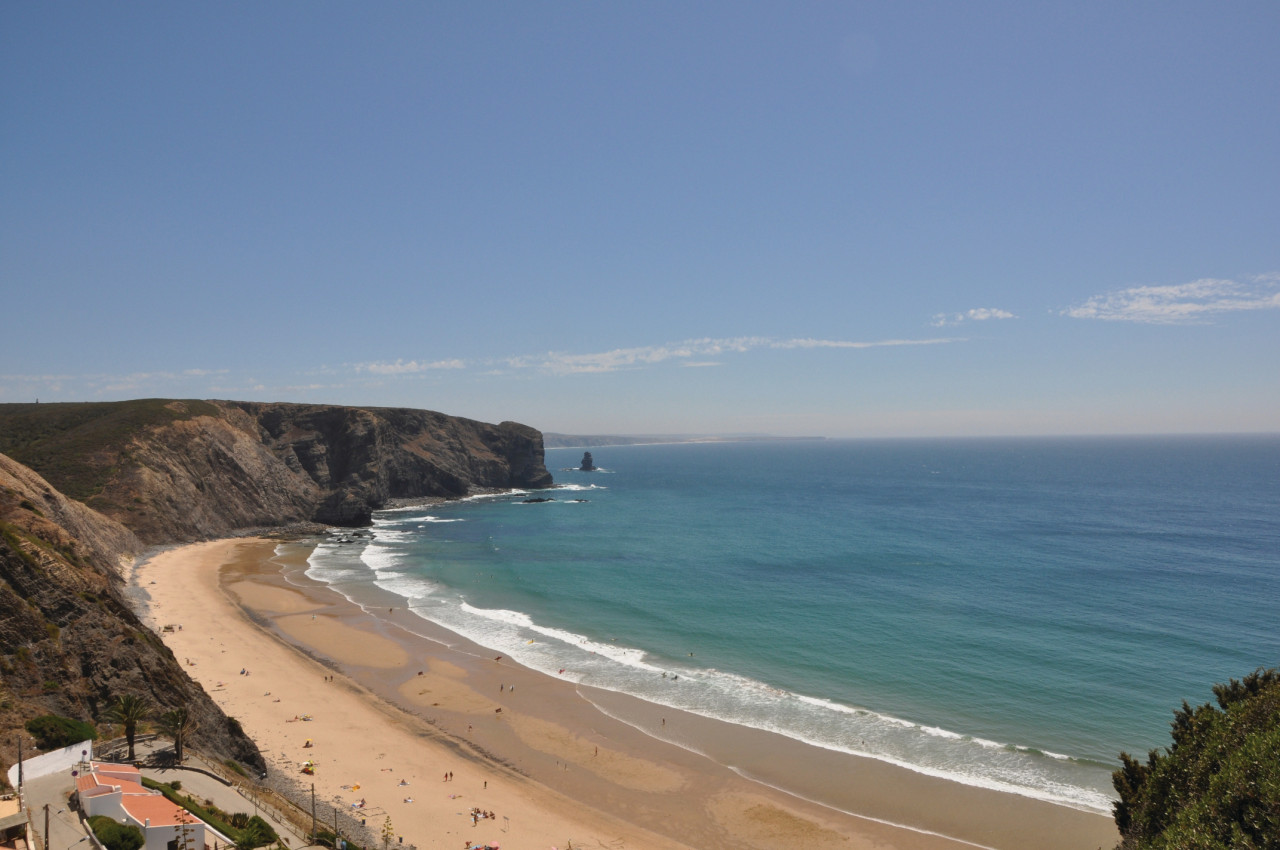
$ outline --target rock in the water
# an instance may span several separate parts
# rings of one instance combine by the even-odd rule
[[[581,471],[596,471],[592,455],[589,451],[584,453],[580,468]]]

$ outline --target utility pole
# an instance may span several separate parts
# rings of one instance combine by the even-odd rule
[[[18,789],[20,793],[23,788],[23,766],[22,743],[22,738],[20,733],[17,739],[18,747]]]
[[[50,831],[50,804],[46,803],[44,806],[44,842],[45,850],[49,850],[50,842],[49,843]]]
[[[334,850],[339,850],[340,841],[338,825],[338,811],[337,807],[334,807]]]
[[[311,785],[311,798],[312,820],[311,841],[314,842],[317,833],[316,820],[316,812],[315,795],[314,782]]]

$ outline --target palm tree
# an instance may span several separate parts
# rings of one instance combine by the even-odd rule
[[[135,739],[139,723],[146,719],[151,711],[152,707],[147,698],[131,694],[117,695],[115,702],[108,709],[106,713],[107,719],[114,723],[118,723],[123,725],[128,748],[128,761],[132,763],[135,759]]]
[[[183,761],[183,750],[186,738],[196,729],[197,725],[195,718],[191,716],[187,708],[183,706],[163,713],[158,717],[158,725],[161,730],[173,739],[176,759],[179,764]]]

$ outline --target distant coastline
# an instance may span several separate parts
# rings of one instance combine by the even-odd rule
[[[576,435],[543,431],[544,448],[589,448],[607,446],[643,445],[658,444],[726,442],[790,442],[827,440],[822,436],[800,436],[796,437],[754,434],[681,434],[654,435]]]

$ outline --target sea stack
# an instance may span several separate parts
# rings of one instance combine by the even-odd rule
[[[591,453],[589,451],[584,453],[580,468],[581,471],[594,471],[596,470]]]

